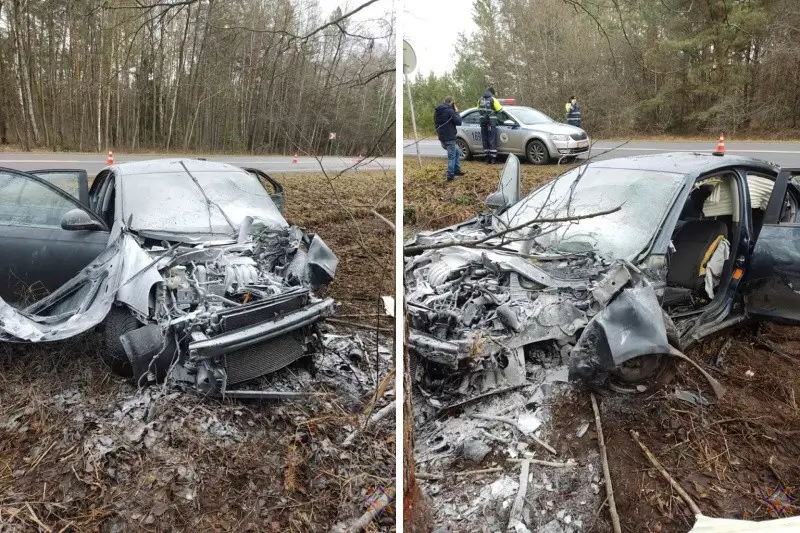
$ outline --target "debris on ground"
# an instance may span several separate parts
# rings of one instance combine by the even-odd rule
[[[373,331],[324,335],[326,352],[267,376],[261,385],[311,394],[306,398],[289,402],[225,401],[199,398],[196,394],[158,385],[137,389],[125,381],[111,378],[103,367],[75,353],[69,343],[51,344],[46,350],[17,345],[0,346],[0,372],[4,385],[0,394],[0,507],[4,523],[21,531],[41,523],[56,530],[69,526],[78,528],[102,526],[102,531],[126,531],[132,523],[142,530],[169,527],[227,531],[238,522],[243,532],[245,521],[279,525],[282,532],[289,523],[305,531],[322,531],[322,524],[360,517],[372,492],[394,486],[394,417],[385,417],[361,429],[354,446],[345,449],[341,442],[370,415],[362,410],[392,366],[392,346],[386,338],[376,345]],[[390,387],[374,405],[374,412],[394,402],[394,392]]]

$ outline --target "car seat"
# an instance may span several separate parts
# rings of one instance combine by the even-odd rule
[[[692,290],[701,290],[704,285],[705,267],[722,239],[728,237],[728,226],[723,222],[716,220],[708,219],[686,221],[678,228],[672,238],[672,243],[675,249],[670,255],[667,276],[667,285],[675,287],[681,287]]]

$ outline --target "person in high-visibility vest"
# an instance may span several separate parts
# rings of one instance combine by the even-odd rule
[[[502,111],[502,106],[499,101],[495,98],[495,92],[494,88],[489,86],[479,101],[481,136],[484,152],[487,164],[492,164],[496,162],[497,155],[498,141],[497,129],[498,121],[497,113]]]
[[[579,104],[577,103],[577,99],[574,95],[570,97],[570,101],[566,103],[565,109],[566,113],[566,119],[569,124],[577,127],[581,127],[581,112]]]

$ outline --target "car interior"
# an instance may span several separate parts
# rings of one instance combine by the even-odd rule
[[[684,206],[672,235],[670,251],[668,257],[667,286],[665,290],[663,304],[675,311],[693,311],[701,309],[713,300],[715,294],[726,287],[733,270],[732,266],[740,231],[740,211],[738,188],[734,173],[727,172],[710,176],[706,176],[697,181]],[[755,177],[760,188],[750,193],[762,215],[773,184],[768,178]],[[764,194],[765,182],[769,182],[769,191]],[[765,194],[767,199],[761,202],[761,197]]]
[[[698,180],[685,204],[671,239],[672,245],[668,258],[667,286],[662,304],[674,311],[692,313],[700,310],[711,302],[716,294],[725,289],[733,273],[733,264],[740,231],[740,207],[738,203],[738,185],[731,171],[717,175],[706,176]],[[764,217],[774,186],[774,177],[749,171],[747,175],[752,225],[752,244],[754,245],[762,228]],[[784,202],[780,218],[781,222],[797,223],[800,201],[791,190]],[[706,271],[712,267],[711,295],[707,289]],[[722,269],[718,264],[713,267],[709,266],[716,257],[717,262],[723,257]]]

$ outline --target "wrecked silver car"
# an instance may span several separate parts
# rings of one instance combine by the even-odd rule
[[[661,375],[675,357],[688,360],[681,350],[699,339],[753,317],[799,320],[800,298],[800,251],[786,242],[800,243],[800,189],[794,176],[800,173],[748,158],[679,153],[596,161],[574,168],[520,200],[520,169],[517,157],[509,156],[497,191],[486,202],[492,211],[446,229],[416,234],[405,246],[405,279],[415,379],[423,392],[454,403],[526,383],[526,362],[568,364],[569,378],[633,392]]]
[[[289,224],[282,215],[283,187],[260,171],[200,160],[174,159],[119,164],[102,169],[88,189],[85,172],[65,171],[23,172],[0,168],[0,241],[5,257],[0,267],[4,283],[0,297],[0,340],[11,342],[39,342],[65,340],[100,325],[106,345],[101,357],[116,374],[134,378],[138,384],[172,378],[207,395],[262,397],[273,393],[231,387],[282,368],[317,348],[320,340],[315,324],[334,311],[334,300],[314,295],[314,289],[331,283],[339,261],[321,239]]]

